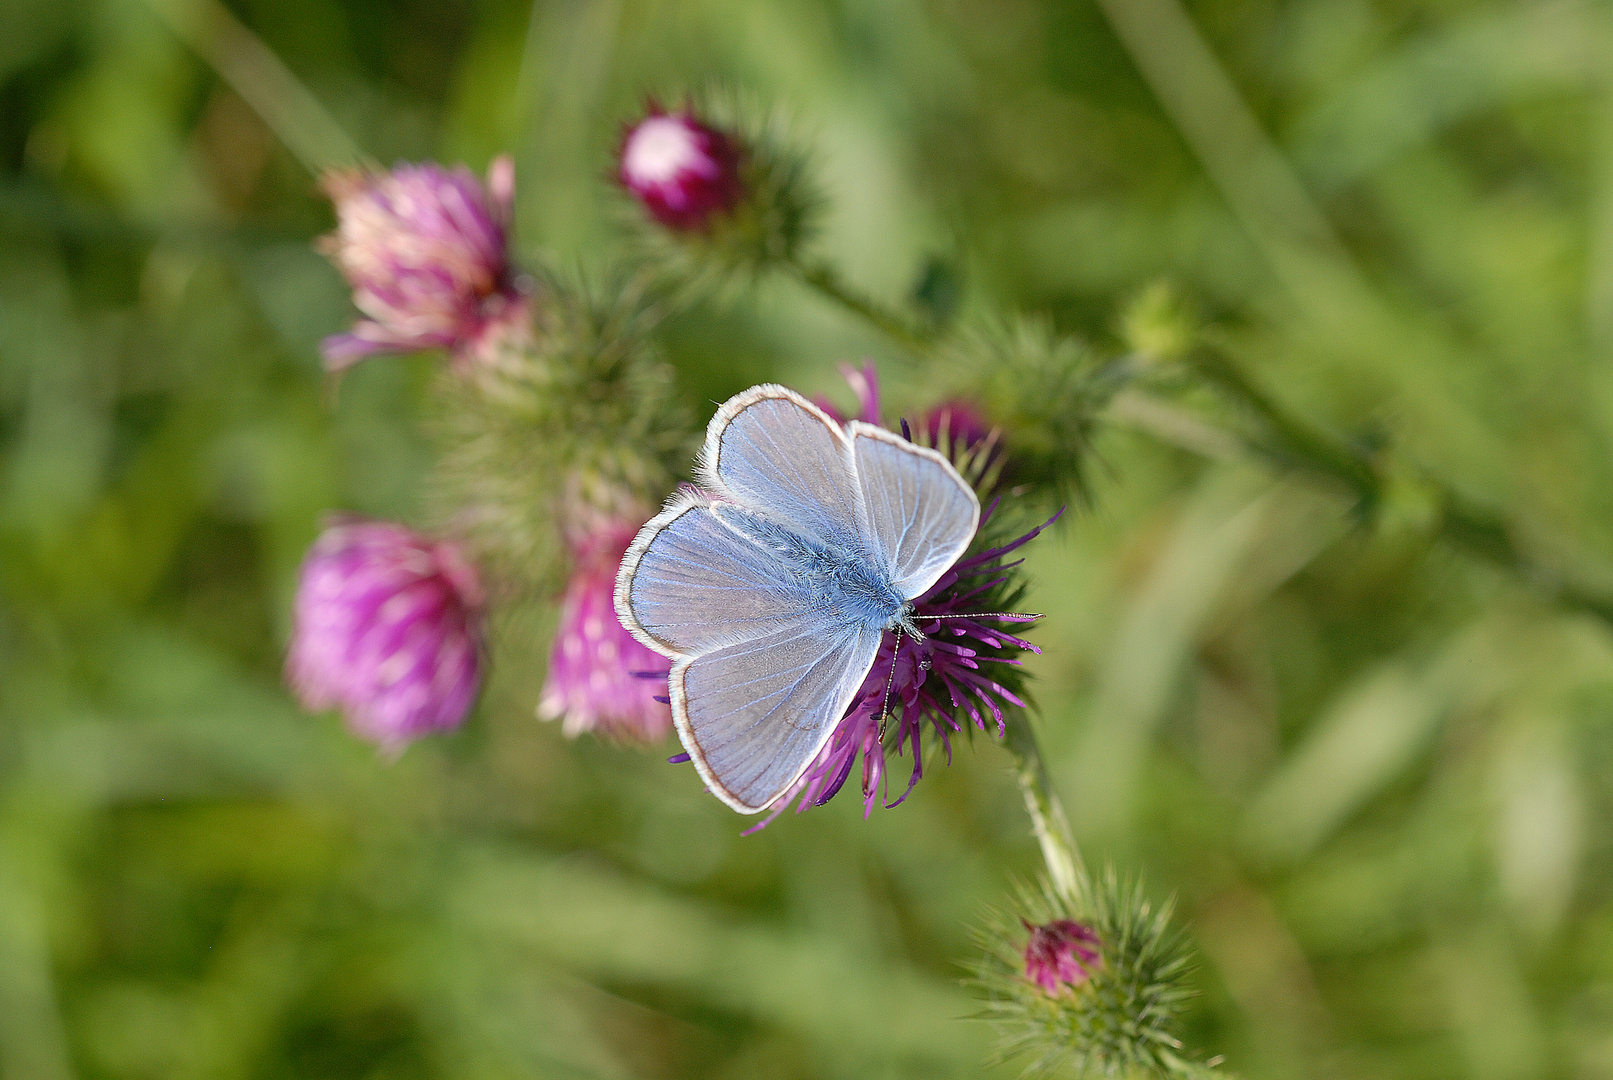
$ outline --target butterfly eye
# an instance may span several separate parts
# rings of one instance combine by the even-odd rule
[[[932,661],[928,658],[924,658],[920,660],[919,666],[921,670],[928,671],[932,669]]]

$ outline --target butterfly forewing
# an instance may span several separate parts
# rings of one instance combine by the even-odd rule
[[[765,513],[817,542],[843,545],[858,536],[861,495],[850,466],[847,439],[839,425],[791,390],[765,384],[737,396],[722,407],[709,426],[705,451],[707,481],[742,504]]]
[[[938,452],[917,446],[884,429],[855,421],[850,427],[855,467],[863,495],[870,548],[887,560],[886,569],[901,595],[911,599],[924,593],[965,552],[979,523],[979,501],[971,488]]]
[[[674,657],[697,655],[781,631],[820,605],[821,596],[805,589],[774,553],[733,531],[702,501],[682,495],[647,525],[625,556],[617,590],[617,612],[624,625],[652,647]]]
[[[800,619],[796,627],[674,664],[671,680],[674,717],[681,737],[711,789],[739,812],[753,813],[769,807],[799,779],[844,715],[873,662],[879,646],[880,631],[872,629],[834,629],[820,616]]]

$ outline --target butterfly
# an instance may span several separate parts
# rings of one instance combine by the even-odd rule
[[[680,739],[710,791],[740,813],[759,813],[791,789],[825,745],[873,666],[885,631],[921,638],[912,618],[912,602],[931,588],[968,548],[981,518],[978,497],[944,456],[874,424],[855,421],[843,426],[800,395],[782,386],[763,384],[732,397],[713,415],[696,468],[702,489],[681,490],[640,531],[623,558],[615,591],[616,614],[636,639],[672,659],[669,698]]]

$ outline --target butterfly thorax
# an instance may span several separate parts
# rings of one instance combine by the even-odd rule
[[[842,626],[893,629],[900,624],[906,633],[919,635],[911,620],[911,605],[892,582],[885,568],[857,537],[826,528],[820,535],[808,536],[759,512],[729,504],[718,504],[712,509],[725,524],[772,552],[788,570],[792,578],[815,596],[815,607],[837,616]]]

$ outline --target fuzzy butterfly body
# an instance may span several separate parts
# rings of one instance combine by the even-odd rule
[[[760,812],[789,790],[826,743],[874,663],[883,632],[897,628],[914,635],[910,602],[925,593],[967,549],[979,522],[980,506],[974,492],[942,455],[869,423],[853,422],[844,428],[801,396],[780,386],[762,384],[725,402],[709,424],[699,472],[704,491],[679,493],[640,532],[623,559],[616,590],[616,613],[637,639],[674,660],[668,680],[674,720],[682,743],[711,791],[741,813]]]

